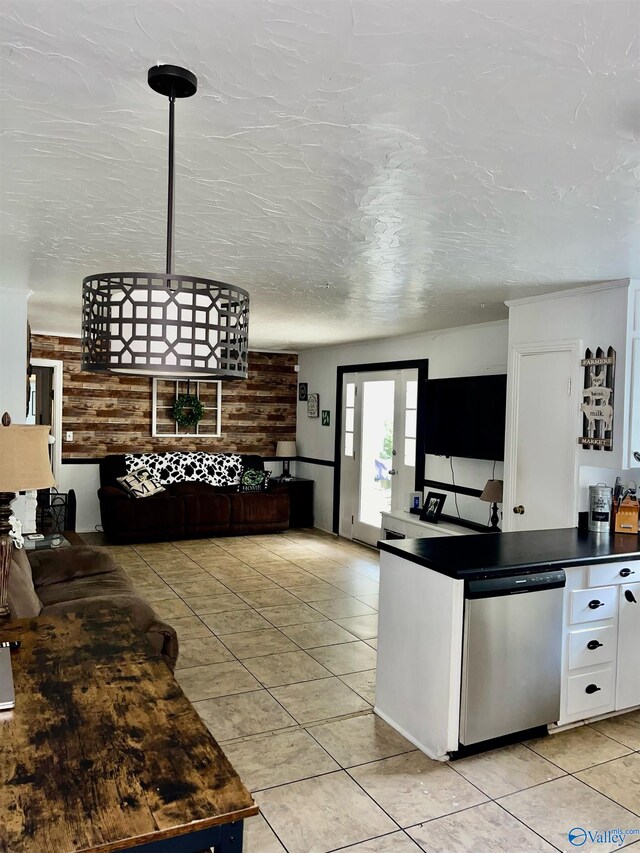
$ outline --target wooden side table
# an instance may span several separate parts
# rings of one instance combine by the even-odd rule
[[[123,614],[112,611],[94,611],[63,616],[12,621],[0,628],[0,640],[21,639],[22,647],[12,655],[16,708],[0,715],[0,850],[15,853],[108,853],[200,853],[211,848],[217,853],[242,853],[243,820],[259,811],[241,780],[162,660]]]
[[[314,522],[313,501],[314,481],[310,479],[294,477],[285,481],[279,480],[277,481],[281,486],[286,487],[290,498],[290,507],[289,528],[313,528]]]

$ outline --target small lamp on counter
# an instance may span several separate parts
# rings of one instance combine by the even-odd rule
[[[503,480],[489,479],[486,484],[480,496],[480,500],[492,503],[490,520],[491,522],[491,529],[497,531],[501,530],[498,526],[499,522],[498,504],[503,502]]]
[[[283,468],[280,480],[285,481],[293,479],[290,474],[290,459],[297,456],[296,441],[278,441],[276,448],[276,457],[283,459]]]
[[[13,541],[10,535],[11,527],[9,520],[12,513],[11,504],[18,492],[52,487],[55,483],[49,458],[49,437],[50,427],[42,425],[11,425],[11,419],[6,412],[2,418],[0,426],[0,618],[9,616],[8,597],[8,585],[13,547]]]

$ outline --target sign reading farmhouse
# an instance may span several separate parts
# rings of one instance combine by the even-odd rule
[[[583,414],[583,430],[578,442],[587,449],[611,451],[613,446],[613,420],[614,410],[613,406],[615,361],[615,350],[609,346],[606,356],[602,349],[598,348],[594,355],[590,349],[585,350],[585,358],[581,360],[581,365],[584,369],[584,384],[582,394],[583,402],[580,407]]]

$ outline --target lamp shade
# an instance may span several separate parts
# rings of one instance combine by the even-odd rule
[[[288,458],[297,456],[296,442],[294,441],[278,441],[276,448],[276,457],[283,457]]]
[[[102,273],[83,279],[82,369],[86,371],[193,378],[221,377],[242,379],[247,377],[249,295],[241,288],[203,278],[173,274],[133,273]]]
[[[49,458],[48,448],[49,426],[31,425],[12,425],[0,427],[0,492],[9,493],[50,487],[55,483]]]
[[[487,481],[480,497],[480,500],[487,502],[501,503],[503,498],[503,481],[500,480],[491,479]]]

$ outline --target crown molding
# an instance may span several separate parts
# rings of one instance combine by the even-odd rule
[[[629,277],[624,279],[602,282],[595,284],[537,295],[530,296],[512,300],[508,300],[504,303],[508,308],[545,301],[575,296],[579,296],[586,293],[591,293],[621,288],[629,286],[630,282]]]

